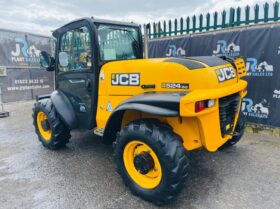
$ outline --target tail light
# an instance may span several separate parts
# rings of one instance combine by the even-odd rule
[[[205,100],[203,101],[199,101],[195,103],[195,112],[200,112],[206,108],[207,107],[206,104],[207,106],[207,101]]]
[[[244,93],[248,92],[247,91],[247,86],[241,91]]]
[[[207,100],[199,101],[195,103],[195,112],[200,112],[205,109],[208,108],[213,107],[215,103],[215,102],[212,98],[211,100]]]

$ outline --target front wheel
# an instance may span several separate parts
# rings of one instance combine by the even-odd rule
[[[70,131],[61,120],[58,115],[50,99],[43,99],[35,103],[33,110],[33,115],[32,113],[34,128],[35,126],[35,131],[38,137],[40,142],[47,148],[52,150],[60,148],[65,146],[69,141],[70,135]]]
[[[156,120],[138,120],[128,124],[120,131],[114,144],[114,149],[118,171],[125,183],[130,189],[132,193],[141,197],[146,200],[159,204],[172,200],[182,188],[186,179],[188,170],[187,168],[189,163],[187,156],[185,154],[185,150],[182,144],[181,138],[173,132],[171,128]]]

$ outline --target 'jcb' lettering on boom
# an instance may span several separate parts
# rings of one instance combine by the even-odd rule
[[[138,73],[125,73],[117,74],[119,73],[115,73],[111,75],[111,84],[113,85],[130,86],[139,86],[140,84],[140,74]]]

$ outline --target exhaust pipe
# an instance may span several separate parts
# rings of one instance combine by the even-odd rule
[[[146,25],[145,23],[144,28],[144,58],[149,58],[148,51],[148,29],[150,28],[150,24],[148,24]]]

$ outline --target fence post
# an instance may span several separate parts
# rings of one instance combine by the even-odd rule
[[[199,19],[199,31],[201,32],[203,28],[203,16],[204,15],[200,14]]]
[[[206,31],[209,31],[210,27],[210,13],[207,13],[206,18]]]
[[[180,21],[180,33],[182,36],[183,32],[183,18],[181,16]]]
[[[230,12],[229,23],[229,27],[233,27],[235,23],[234,24],[235,14],[235,9],[234,8],[230,8]]]
[[[279,18],[279,2],[277,1],[273,4],[274,10],[274,21],[277,21]]]
[[[196,31],[196,18],[195,14],[192,18],[193,22],[193,23],[192,27],[193,26],[192,30],[194,34]]]
[[[259,6],[257,3],[254,8],[255,12],[254,10],[255,14],[255,18],[254,22],[257,23],[259,22]]]
[[[154,21],[153,26],[153,38],[156,38],[157,36],[156,27],[156,23]]]
[[[222,13],[222,28],[225,28],[226,26],[226,13],[225,9]]]
[[[237,9],[237,16],[236,25],[239,26],[240,26],[241,22],[240,23],[241,15],[241,9],[239,6]]]
[[[161,24],[161,22],[158,22],[158,37],[161,37],[162,33]]]
[[[213,28],[216,29],[217,29],[217,26],[218,14],[216,11],[214,14],[214,24]]]
[[[177,35],[177,30],[178,22],[176,18],[175,17],[174,24],[174,34]]]
[[[186,19],[186,31],[188,35],[190,31],[190,19],[188,16]]]
[[[164,20],[163,24],[163,28],[164,32],[163,33],[164,37],[166,37],[166,33],[167,35],[166,30],[166,21]]]
[[[150,23],[146,24],[148,25],[147,31],[149,39],[151,39],[151,24]]]
[[[269,9],[269,5],[270,4],[266,3],[264,5],[264,22],[268,22],[268,17]]]
[[[172,23],[170,19],[168,23],[169,27],[169,31],[167,32],[169,32],[169,36],[173,35],[172,34]]]
[[[247,5],[245,8],[245,24],[248,25],[249,25],[250,21],[250,7]]]

